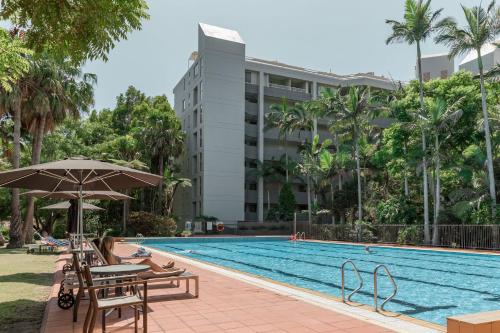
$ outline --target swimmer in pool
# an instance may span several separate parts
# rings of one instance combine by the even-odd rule
[[[367,254],[371,254],[372,252],[370,247],[369,246],[365,246],[365,251]]]

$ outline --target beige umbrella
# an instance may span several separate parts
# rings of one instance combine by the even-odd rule
[[[38,190],[34,190],[23,193],[23,195],[36,197],[39,198],[67,199],[79,199],[80,192],[76,191],[58,191],[54,192]],[[133,198],[120,192],[112,191],[82,191],[82,198],[90,200],[94,199],[105,200],[122,200],[131,199]]]
[[[72,204],[68,201],[64,201],[58,203],[42,207],[42,208],[39,209],[50,210],[68,210]],[[82,209],[84,210],[97,211],[103,211],[106,209],[87,203],[83,203]]]
[[[157,175],[105,162],[95,160],[91,160],[84,157],[76,157],[68,159],[25,167],[3,172],[0,172],[0,187],[20,188],[36,190],[43,190],[51,192],[62,191],[78,191],[79,207],[79,212],[78,216],[80,231],[80,253],[83,257],[83,191],[110,191],[120,189],[124,189],[149,186],[156,186],[162,181],[162,177]]]

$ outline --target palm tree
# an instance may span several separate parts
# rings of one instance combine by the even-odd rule
[[[432,241],[433,245],[439,245],[439,240],[438,226],[440,207],[440,169],[441,165],[440,158],[440,147],[444,141],[451,137],[451,129],[456,123],[462,115],[462,110],[456,109],[462,101],[462,98],[451,105],[448,105],[446,101],[440,98],[433,100],[429,100],[427,104],[428,116],[420,116],[420,122],[422,127],[434,137],[434,152],[433,150],[435,169],[435,183],[434,187],[435,191],[433,229],[433,234]]]
[[[447,19],[437,22],[442,10],[432,11],[430,6],[431,0],[406,0],[405,4],[404,21],[386,20],[387,24],[391,25],[392,33],[386,40],[386,44],[398,42],[405,42],[411,45],[416,44],[417,52],[417,64],[419,85],[420,113],[424,113],[424,104],[423,83],[421,63],[421,43],[425,41],[432,33],[446,22]],[[423,176],[424,208],[424,241],[428,244],[430,240],[429,223],[428,183],[426,154],[427,148],[425,133],[421,132],[423,157],[422,160]]]
[[[277,171],[274,164],[274,160],[267,161],[269,160],[264,161],[256,160],[257,165],[256,168],[248,170],[248,175],[252,177],[256,177],[258,179],[262,178],[266,185],[266,180],[273,181],[278,178]],[[266,189],[265,184],[264,189],[267,193],[267,197],[268,213],[270,209],[270,192],[268,188]]]
[[[179,188],[184,187],[191,187],[191,180],[187,178],[177,177],[171,169],[166,169],[163,177],[165,196],[164,215],[171,216],[173,209],[173,204],[176,192]]]
[[[320,158],[323,153],[331,144],[331,140],[327,139],[320,143],[319,140],[319,135],[314,135],[311,145],[307,144],[301,149],[301,154],[302,158],[297,166],[300,172],[301,173],[306,176],[307,182],[308,204],[308,219],[310,224],[312,221],[312,216],[311,193],[311,179],[315,177],[321,170],[321,165]]]
[[[87,112],[93,103],[93,86],[97,80],[94,74],[82,74],[79,68],[66,61],[58,61],[46,53],[42,54],[32,59],[29,73],[23,78],[27,85],[27,96],[22,106],[22,119],[23,125],[33,136],[31,165],[39,164],[44,136],[47,132],[51,131],[68,117],[78,118],[81,112]],[[30,242],[32,237],[34,206],[34,198],[29,197],[23,231],[26,242]]]
[[[434,41],[447,45],[450,49],[449,56],[452,57],[472,51],[476,51],[480,81],[480,85],[482,101],[483,125],[485,136],[487,159],[487,164],[489,183],[489,191],[491,202],[491,212],[494,220],[497,215],[495,182],[493,164],[493,157],[487,106],[486,99],[487,95],[484,83],[484,71],[481,53],[481,48],[486,44],[494,41],[497,36],[500,32],[500,8],[495,8],[495,1],[493,0],[489,5],[486,10],[480,6],[469,8],[462,6],[466,22],[465,27],[459,27],[454,19],[448,19],[440,28],[440,32]]]
[[[371,95],[370,88],[362,86],[360,87],[350,87],[346,96],[341,89],[337,91],[335,99],[335,107],[337,111],[337,118],[338,124],[335,124],[335,126],[339,125],[349,133],[352,138],[354,145],[354,153],[356,165],[358,200],[358,219],[363,220],[362,199],[361,170],[360,163],[360,152],[359,141],[363,130],[367,125],[371,111],[376,107],[374,100]]]
[[[291,128],[293,124],[289,121],[291,108],[287,102],[286,98],[282,98],[281,103],[277,104],[272,104],[270,107],[270,112],[266,116],[266,129],[271,127],[275,127],[279,129],[279,133],[284,142],[285,150],[285,161],[288,165],[288,154],[287,135],[293,131]],[[289,180],[289,172],[288,168],[285,168],[285,172],[286,182],[290,181]]]

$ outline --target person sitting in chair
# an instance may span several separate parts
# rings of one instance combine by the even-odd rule
[[[160,275],[178,275],[185,271],[180,269],[174,268],[175,262],[171,261],[166,265],[159,265],[148,258],[142,260],[136,263],[150,266],[150,271],[142,273],[139,273],[139,277],[143,278],[147,278]],[[101,241],[101,247],[100,251],[106,260],[109,265],[120,264],[125,263],[122,257],[118,256],[113,253],[114,247],[114,241],[113,237],[105,236]]]

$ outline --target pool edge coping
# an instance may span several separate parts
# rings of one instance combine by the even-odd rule
[[[323,293],[299,287],[260,276],[219,265],[200,260],[163,250],[160,250],[143,245],[130,243],[123,243],[136,247],[144,247],[151,252],[183,262],[190,264],[199,268],[205,269],[261,288],[311,304],[336,312],[346,315],[355,319],[403,333],[415,332],[422,333],[427,332],[431,333],[442,332],[446,332],[446,327],[441,325],[425,321],[401,314],[387,311],[379,312],[375,312],[370,306],[355,302],[343,303],[340,298]]]

